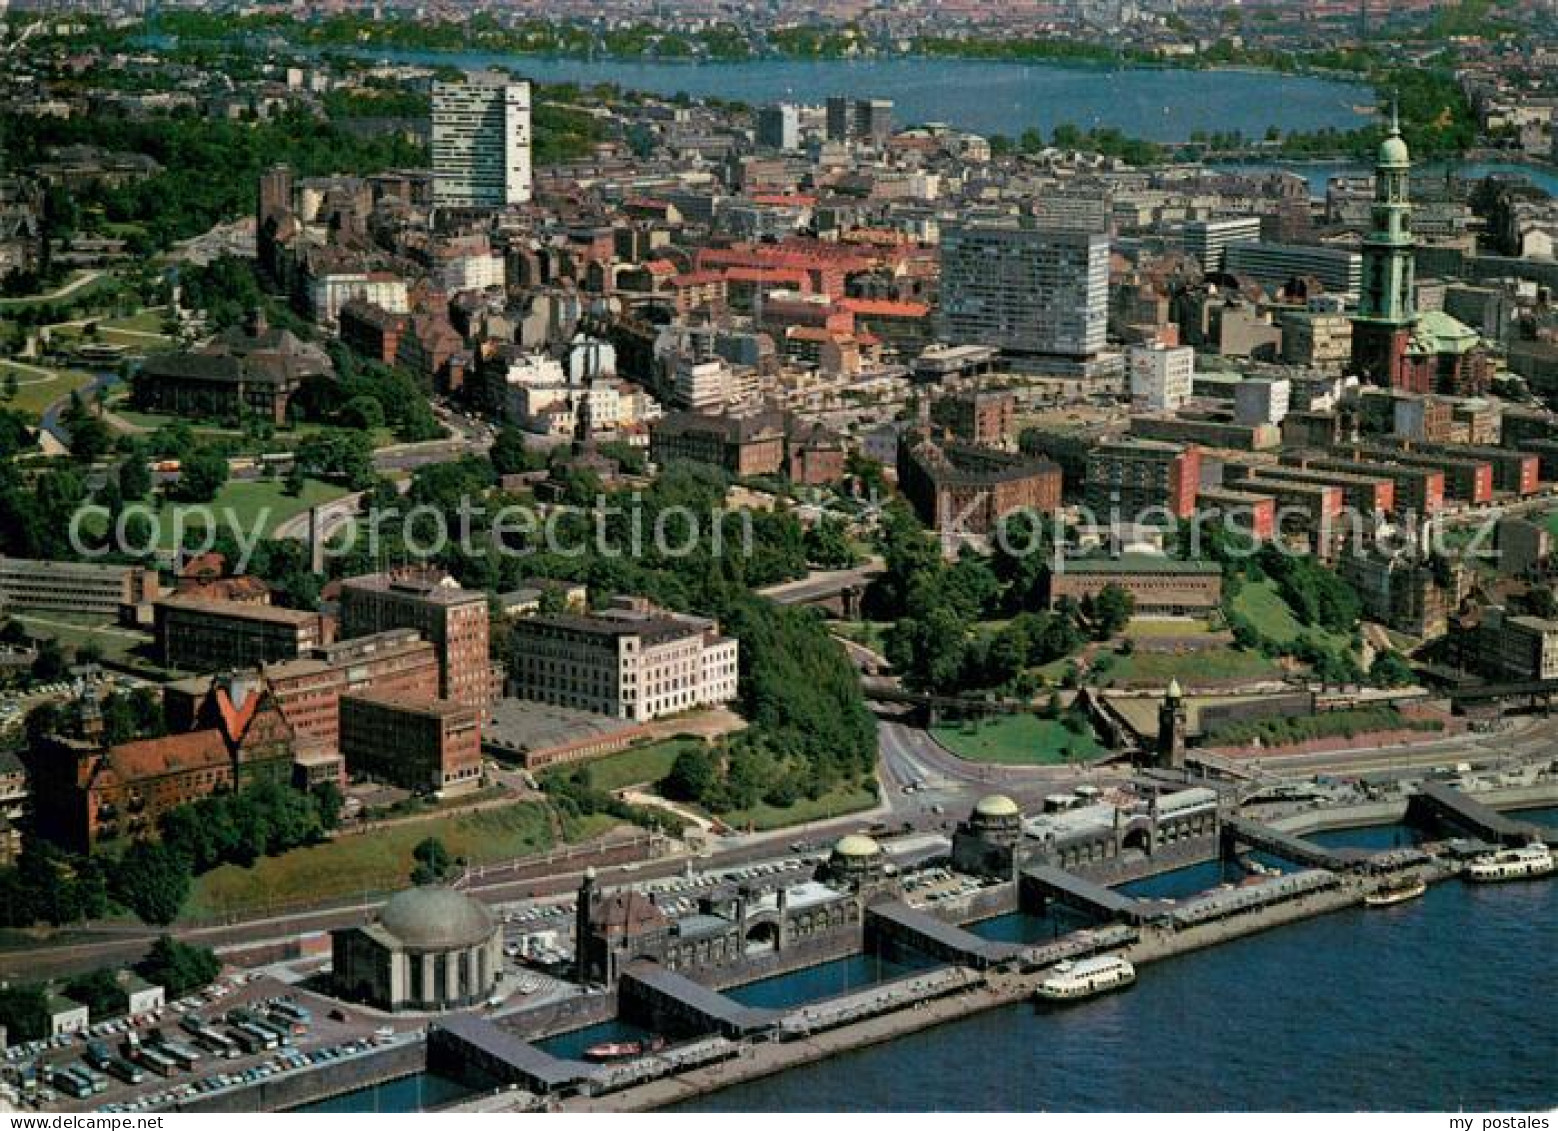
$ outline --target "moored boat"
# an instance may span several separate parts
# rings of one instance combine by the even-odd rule
[[[1119,956],[1107,955],[1058,964],[1051,975],[1040,983],[1034,992],[1036,999],[1045,1002],[1060,1002],[1084,999],[1126,987],[1134,983],[1136,975],[1133,965],[1127,960]]]
[[[1506,849],[1474,859],[1467,867],[1465,875],[1469,881],[1487,883],[1540,877],[1553,874],[1555,863],[1551,850],[1544,844],[1537,843],[1518,848]]]
[[[630,1041],[604,1042],[587,1047],[583,1054],[585,1059],[598,1062],[627,1059],[658,1051],[666,1046],[663,1038],[656,1037],[648,1041]]]
[[[1422,896],[1427,890],[1427,883],[1419,877],[1411,877],[1383,885],[1378,889],[1365,897],[1364,902],[1368,907],[1385,907],[1405,902]]]

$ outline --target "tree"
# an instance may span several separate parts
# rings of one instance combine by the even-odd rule
[[[684,750],[677,756],[668,775],[661,784],[661,788],[667,797],[690,802],[704,802],[710,797],[719,780],[719,771],[712,753],[706,746],[700,744]]]
[[[146,923],[161,926],[173,922],[189,892],[191,877],[188,861],[163,844],[138,840],[127,848],[113,872],[113,889],[115,898],[133,911]]]
[[[323,831],[332,831],[338,827],[344,799],[338,786],[333,781],[325,781],[315,785],[310,791],[317,808],[319,821]]]
[[[494,471],[499,475],[514,475],[538,470],[545,466],[544,455],[527,447],[523,431],[512,424],[506,424],[498,431],[488,456]]]
[[[364,394],[354,397],[343,406],[339,415],[339,422],[345,426],[370,431],[383,427],[385,423],[385,410],[379,401],[371,396]]]
[[[1376,686],[1388,688],[1409,686],[1416,682],[1416,676],[1407,660],[1398,653],[1392,651],[1387,651],[1377,656],[1369,668],[1369,682]]]
[[[180,942],[163,934],[152,945],[147,955],[137,967],[137,972],[148,981],[164,987],[168,999],[181,997],[212,982],[220,972],[221,964],[213,952],[209,949]]]
[[[436,884],[444,879],[452,866],[453,862],[447,848],[441,840],[435,837],[429,837],[418,843],[413,850],[413,858],[416,863],[411,875],[412,883],[419,885]]]
[[[298,497],[302,495],[306,487],[306,477],[300,464],[294,462],[287,470],[283,485],[283,492],[290,497]]]
[[[40,1040],[49,1036],[49,1012],[45,992],[41,986],[27,985],[0,989],[0,1026],[4,1026],[9,1042]]]
[[[1096,633],[1099,639],[1104,639],[1124,629],[1134,612],[1134,596],[1119,586],[1111,583],[1104,586],[1094,598],[1093,611]]]
[[[182,462],[177,483],[170,493],[178,500],[191,503],[210,503],[229,479],[229,466],[226,459],[210,449],[199,449]]]
[[[39,643],[30,671],[32,678],[39,683],[50,683],[58,681],[66,674],[68,665],[62,649],[57,641],[48,637]]]
[[[106,969],[100,969],[74,978],[65,983],[64,994],[73,1001],[88,1006],[92,1019],[115,1017],[125,1011],[125,995],[113,973]]]
[[[153,485],[152,476],[143,453],[135,451],[120,463],[118,474],[118,484],[121,497],[126,500],[140,500],[148,497]]]
[[[841,519],[824,516],[808,529],[805,536],[805,551],[808,562],[822,569],[848,569],[856,564],[857,555],[849,540],[846,527]]]
[[[112,432],[103,421],[94,416],[88,415],[69,425],[71,457],[80,463],[90,464],[100,460],[112,450],[114,438]]]

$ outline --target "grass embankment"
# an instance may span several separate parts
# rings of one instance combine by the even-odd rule
[[[1351,647],[1347,638],[1320,628],[1303,625],[1280,595],[1275,582],[1268,580],[1256,582],[1245,582],[1232,599],[1232,612],[1247,618],[1264,639],[1278,645],[1289,645],[1303,638],[1326,649],[1346,651]]]
[[[330,502],[349,493],[344,487],[311,479],[305,480],[303,491],[296,496],[286,495],[282,479],[229,481],[210,503],[202,504],[163,501],[152,517],[156,528],[158,548],[169,552],[177,547],[181,529],[187,545],[190,532],[204,530],[206,515],[214,518],[219,529],[231,531],[243,545],[253,541],[257,529],[261,538],[270,538],[276,527],[314,507]],[[182,527],[175,521],[181,517]]]
[[[452,855],[476,864],[491,863],[544,852],[558,845],[554,812],[545,803],[517,802],[512,805],[462,814],[402,821],[259,860],[248,869],[227,864],[197,878],[183,914],[192,919],[253,912],[357,895],[372,895],[406,887],[413,867],[412,851],[419,842],[430,837],[440,839]],[[562,824],[565,840],[586,840],[616,823],[609,818],[583,818]]]
[[[1381,705],[1346,710],[1328,711],[1305,717],[1279,717],[1231,723],[1217,728],[1206,736],[1207,745],[1247,745],[1257,741],[1264,747],[1283,746],[1330,738],[1349,738],[1374,733],[1403,730],[1437,732],[1445,727],[1441,720],[1429,718],[1408,718],[1392,705]]]
[[[591,781],[595,788],[613,792],[631,787],[652,787],[668,776],[677,758],[684,750],[702,747],[706,744],[700,739],[689,737],[678,737],[629,749],[588,763]]]
[[[1074,733],[1059,719],[1044,719],[1030,712],[969,719],[932,728],[932,735],[945,747],[959,757],[969,761],[1006,765],[1052,766],[1092,760],[1106,752],[1089,729]]]
[[[856,788],[840,787],[814,799],[802,798],[793,805],[782,808],[762,803],[751,808],[718,814],[718,819],[732,828],[743,830],[764,831],[841,816],[873,807],[879,801],[875,788]]]

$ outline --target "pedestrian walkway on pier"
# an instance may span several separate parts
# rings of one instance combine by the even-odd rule
[[[618,995],[623,1016],[656,1031],[682,1030],[703,1033],[714,1033],[730,1038],[745,1037],[772,1030],[782,1017],[781,1011],[747,1006],[710,988],[652,962],[637,962],[623,971],[618,987]]]
[[[545,1095],[591,1081],[598,1069],[584,1062],[558,1058],[517,1037],[485,1019],[467,1015],[453,1014],[431,1026],[428,1033],[428,1062],[430,1069],[469,1083],[484,1078],[506,1085],[516,1085],[538,1095]]]
[[[1242,845],[1307,868],[1334,871],[1349,871],[1368,866],[1373,857],[1373,853],[1353,848],[1328,848],[1276,828],[1243,817],[1231,816],[1224,820],[1221,830],[1226,842]]]
[[[868,944],[877,950],[882,939],[905,945],[944,962],[963,965],[982,970],[1008,962],[1016,958],[1024,948],[1019,945],[988,940],[901,902],[893,901],[869,906],[866,911],[866,932]]]
[[[1428,782],[1423,784],[1409,803],[1408,819],[1420,824],[1445,824],[1490,843],[1505,846],[1519,846],[1542,840],[1546,830],[1535,824],[1506,817],[1462,792],[1441,783]]]
[[[1020,888],[1019,895],[1023,907],[1038,913],[1046,903],[1054,902],[1104,921],[1123,921],[1136,926],[1163,916],[1164,910],[1159,901],[1146,901],[1130,898],[1108,888],[1052,866],[1034,866],[1022,869],[1019,879]]]

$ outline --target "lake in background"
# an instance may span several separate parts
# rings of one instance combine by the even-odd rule
[[[1066,122],[1084,128],[1115,127],[1128,136],[1159,141],[1184,141],[1195,131],[1243,133],[1258,138],[1272,125],[1286,132],[1356,128],[1369,119],[1354,108],[1374,106],[1375,94],[1367,84],[1253,71],[1126,68],[1054,63],[1027,64],[963,59],[771,60],[705,64],[582,59],[471,52],[369,51],[368,57],[469,68],[504,66],[538,82],[610,83],[659,94],[732,99],[755,104],[780,100],[820,104],[831,94],[894,100],[894,121],[903,126],[937,121],[978,132],[1016,136],[1032,126],[1049,133]]]

